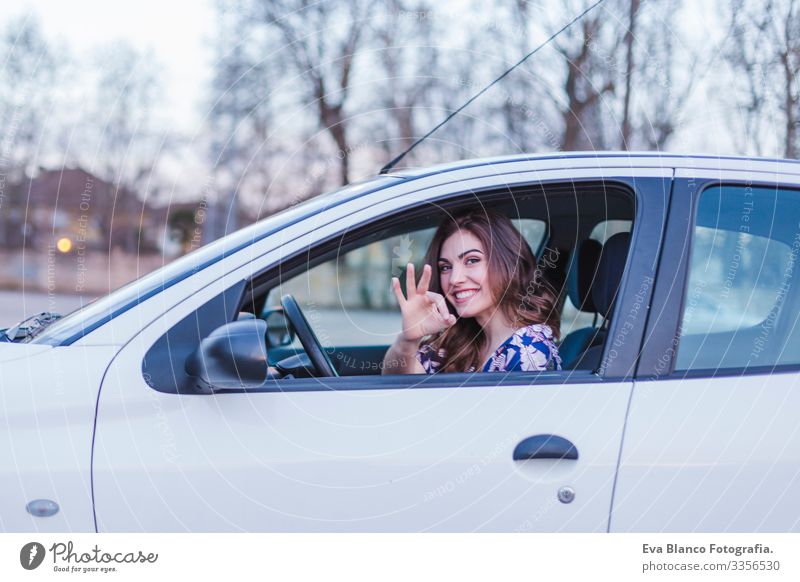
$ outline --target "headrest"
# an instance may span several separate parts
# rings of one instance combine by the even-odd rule
[[[630,243],[630,233],[619,233],[609,238],[603,247],[595,281],[592,287],[592,296],[597,312],[606,318],[610,317],[622,277]]]
[[[595,280],[602,249],[601,243],[593,239],[586,239],[579,244],[570,266],[567,282],[567,293],[573,305],[582,311],[592,313],[596,312],[591,290]]]

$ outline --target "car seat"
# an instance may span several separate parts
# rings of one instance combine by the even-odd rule
[[[602,249],[601,243],[593,239],[586,239],[579,244],[572,258],[567,279],[567,293],[572,304],[582,312],[595,314],[595,321],[593,325],[573,331],[563,338],[559,346],[559,354],[565,369],[571,369],[581,355],[597,341],[597,335],[600,330],[596,327],[597,317],[597,311],[592,298],[591,290],[599,265]]]
[[[618,233],[610,238],[603,247],[595,278],[591,287],[591,294],[593,302],[598,314],[605,318],[604,324],[598,332],[595,341],[573,361],[571,369],[588,369],[595,370],[599,368],[605,339],[622,278],[630,244],[630,233]]]

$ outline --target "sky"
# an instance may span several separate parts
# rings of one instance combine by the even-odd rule
[[[129,41],[138,49],[151,50],[162,68],[167,110],[179,129],[190,132],[197,129],[198,113],[202,108],[205,88],[210,77],[210,65],[213,54],[211,47],[215,31],[215,14],[211,0],[138,0],[130,2],[91,0],[4,0],[2,21],[31,12],[38,14],[47,39],[67,46],[78,57],[89,57],[105,44],[122,39]]]
[[[115,40],[124,39],[141,49],[150,49],[163,70],[164,97],[159,109],[163,118],[168,119],[172,129],[191,138],[202,128],[202,118],[207,109],[207,92],[214,55],[212,49],[216,31],[216,16],[212,0],[143,0],[131,1],[76,0],[4,0],[0,24],[4,21],[30,11],[38,14],[48,40],[65,44],[77,58],[87,60],[105,44]],[[709,76],[695,87],[692,104],[686,111],[686,124],[672,142],[670,149],[679,152],[729,153],[731,149],[730,134],[727,127],[729,115],[721,110],[712,111],[703,95],[714,85],[713,67]],[[713,53],[724,29],[715,9],[715,1],[689,3],[688,17],[681,19],[681,26],[690,32],[688,39],[698,39]],[[444,0],[439,7],[449,4]]]

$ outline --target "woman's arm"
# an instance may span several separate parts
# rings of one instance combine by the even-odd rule
[[[401,332],[386,354],[382,366],[382,374],[424,374],[425,370],[418,360],[416,356],[419,345],[419,340],[406,340]]]

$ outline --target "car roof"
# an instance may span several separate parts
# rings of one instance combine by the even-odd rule
[[[498,166],[515,163],[531,162],[542,169],[551,167],[555,168],[584,167],[614,167],[627,168],[650,167],[729,170],[743,170],[747,171],[800,173],[800,161],[791,159],[703,154],[684,154],[660,152],[577,151],[579,152],[533,153],[462,160],[423,167],[410,167],[392,171],[388,175],[410,179],[415,179],[458,170],[487,168],[486,174],[494,173]]]

